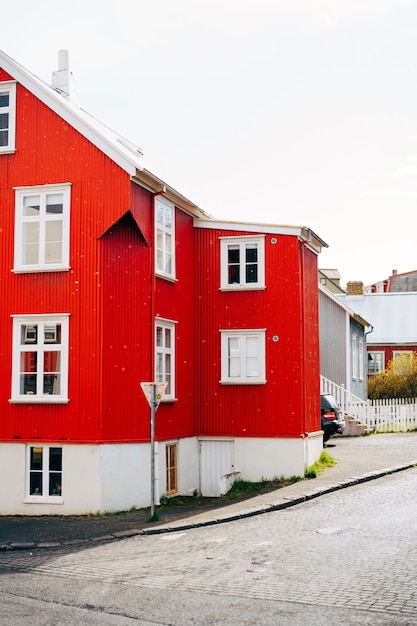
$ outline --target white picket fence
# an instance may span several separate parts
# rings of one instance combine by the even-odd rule
[[[417,398],[405,399],[363,400],[348,391],[342,386],[337,385],[328,379],[321,376],[320,387],[321,393],[329,393],[334,396],[337,402],[347,416],[351,416],[366,427],[366,432],[376,432],[380,433],[395,432],[404,432],[417,430]]]

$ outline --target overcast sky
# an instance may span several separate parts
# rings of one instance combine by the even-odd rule
[[[319,257],[320,268],[338,268],[344,285],[351,280],[362,280],[366,285],[388,277],[394,268],[400,273],[417,269],[417,0],[116,0],[37,0],[14,0],[3,5],[0,49],[50,84],[52,71],[58,69],[58,49],[68,49],[81,107],[137,144],[144,152],[143,165],[211,215],[220,219],[308,226],[330,245]]]

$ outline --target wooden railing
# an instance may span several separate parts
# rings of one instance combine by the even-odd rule
[[[401,399],[397,398],[384,400],[363,400],[348,391],[342,386],[336,384],[322,376],[320,378],[320,392],[332,394],[345,414],[352,417],[357,420],[366,427],[366,432],[404,432],[412,430],[417,430],[417,398],[405,399]]]

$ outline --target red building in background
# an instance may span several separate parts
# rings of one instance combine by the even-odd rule
[[[151,495],[150,409],[139,382],[164,380],[168,385],[156,416],[155,449],[155,496],[198,491],[207,496],[224,494],[237,476],[251,481],[281,475],[303,475],[306,467],[317,459],[322,448],[319,414],[319,360],[317,256],[324,244],[309,228],[256,224],[232,224],[215,220],[143,167],[142,154],[137,148],[86,114],[72,100],[72,78],[63,52],[51,88],[0,51],[0,288],[1,292],[0,362],[3,375],[0,390],[0,469],[2,476],[0,514],[75,514],[149,506]]]

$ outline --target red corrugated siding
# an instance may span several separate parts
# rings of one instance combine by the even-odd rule
[[[2,417],[0,424],[0,437],[4,440],[40,438],[80,441],[97,440],[102,438],[101,399],[101,320],[102,316],[100,262],[100,234],[129,209],[130,195],[130,177],[88,141],[18,84],[17,102],[16,154],[0,156],[0,182],[2,219],[0,233],[0,277],[1,299],[0,356],[8,371],[11,363],[11,314],[52,313],[70,313],[69,405],[9,405],[10,389],[10,376],[4,377],[0,391]],[[13,275],[14,219],[14,196],[13,187],[71,182],[71,270],[66,272]]]
[[[102,398],[103,439],[112,441],[121,440],[127,441],[149,438],[149,406],[139,385],[140,381],[150,381],[150,349],[151,309],[149,296],[150,282],[150,249],[146,244],[130,212],[116,224],[102,237],[101,244],[102,248],[101,285],[103,300],[103,326],[101,338],[103,354]]]
[[[310,268],[303,277],[299,242],[295,236],[275,236],[277,243],[272,243],[270,235],[265,238],[266,289],[258,291],[219,292],[220,270],[219,237],[243,234],[238,232],[197,229],[196,238],[198,300],[197,313],[199,328],[198,358],[203,367],[199,390],[201,416],[200,429],[202,433],[211,435],[270,436],[298,436],[305,432],[306,391],[315,386],[318,375],[317,339],[310,334],[317,321],[317,272],[317,262],[314,254],[307,256],[304,264]],[[267,385],[244,385],[234,386],[220,385],[220,329],[266,328],[266,369]],[[304,326],[301,318],[303,307],[310,317],[310,324]],[[318,414],[318,394],[315,408],[310,401],[308,410]],[[272,340],[275,335],[279,337],[278,343]],[[308,362],[303,365],[308,354]]]
[[[173,283],[158,278],[156,282],[155,307],[155,315],[175,321],[176,339],[176,392],[177,402],[162,403],[158,410],[156,418],[156,436],[160,439],[166,439],[196,434],[197,430],[195,408],[195,398],[198,373],[195,357],[196,332],[195,327],[195,300],[196,296],[195,281],[194,231],[192,217],[176,209],[176,273],[177,281]]]

